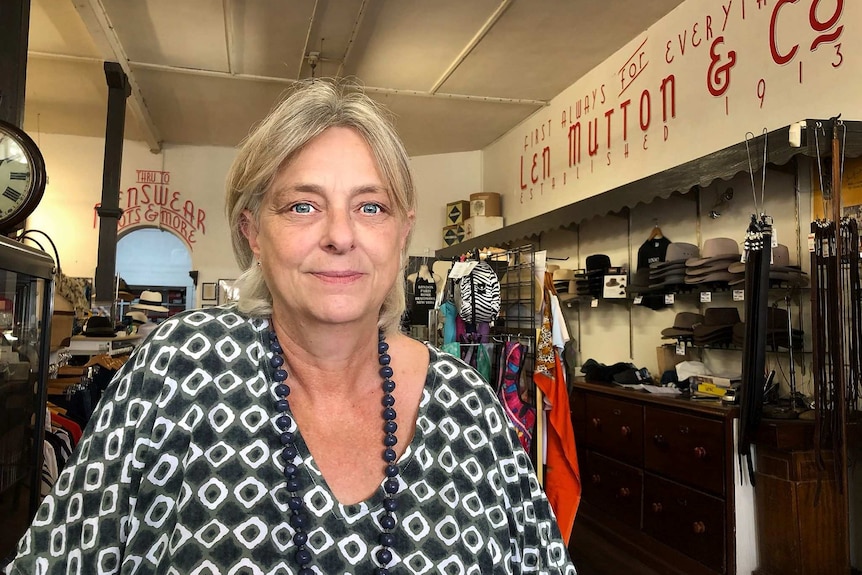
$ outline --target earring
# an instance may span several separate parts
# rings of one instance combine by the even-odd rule
[[[256,263],[256,266],[259,267],[261,266],[261,263],[259,259]]]

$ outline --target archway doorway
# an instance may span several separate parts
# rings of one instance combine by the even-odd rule
[[[189,273],[192,268],[191,255],[185,243],[171,232],[152,228],[138,228],[121,236],[117,243],[116,272],[126,283],[129,289],[135,296],[144,290],[156,291],[162,294],[162,304],[171,310],[161,317],[166,317],[183,310],[195,307],[195,292],[194,285]],[[118,310],[121,318],[127,310]]]

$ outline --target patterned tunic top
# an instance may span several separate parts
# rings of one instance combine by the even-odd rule
[[[18,555],[7,572],[16,575],[46,574],[287,575],[297,573],[289,516],[273,383],[270,376],[267,320],[246,317],[230,307],[184,312],[165,321],[131,356],[107,389],[83,437],[19,545]],[[551,509],[529,461],[490,387],[468,365],[429,346],[430,362],[414,437],[402,457],[396,534],[391,574],[451,573],[512,573],[575,574]],[[308,541],[316,574],[373,573],[383,498],[382,484],[368,501],[341,506],[332,494],[300,437],[296,443],[303,460],[303,498],[311,518]]]

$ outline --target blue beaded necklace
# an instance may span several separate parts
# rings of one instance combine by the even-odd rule
[[[275,391],[278,398],[275,405],[280,414],[276,421],[280,434],[287,490],[290,494],[288,505],[291,512],[289,523],[295,531],[293,541],[297,548],[294,558],[299,566],[299,575],[314,575],[311,568],[312,556],[308,544],[309,517],[305,511],[304,501],[299,493],[302,486],[298,476],[298,451],[295,445],[295,434],[290,431],[293,421],[288,411],[290,389],[287,383],[288,373],[284,368],[283,351],[274,330],[270,330],[269,335],[271,355],[270,364],[274,370],[272,376],[276,384]],[[375,573],[379,575],[389,575],[388,565],[394,559],[391,550],[395,541],[394,530],[397,522],[394,514],[398,507],[397,494],[399,487],[398,476],[399,472],[394,445],[398,442],[395,433],[397,429],[394,395],[395,383],[392,379],[391,357],[388,353],[389,346],[382,331],[378,335],[378,361],[381,367],[379,373],[382,378],[384,448],[382,456],[385,463],[384,500],[384,512],[379,519],[381,531],[378,541],[381,547],[376,554],[378,564]]]

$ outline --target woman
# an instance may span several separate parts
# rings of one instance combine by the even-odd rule
[[[296,89],[245,141],[228,177],[226,204],[235,255],[243,270],[237,305],[189,312],[167,319],[119,371],[77,452],[37,514],[10,572],[16,574],[77,572],[252,574],[481,572],[486,573],[574,573],[551,510],[492,390],[466,364],[397,332],[405,304],[403,273],[416,204],[407,156],[392,127],[369,98],[319,80]]]

